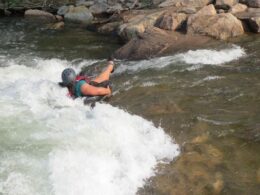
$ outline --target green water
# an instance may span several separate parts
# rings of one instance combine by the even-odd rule
[[[219,65],[206,65],[196,69],[187,69],[191,66],[181,62],[175,62],[165,67],[157,69],[153,68],[131,72],[127,71],[115,74],[112,78],[114,84],[113,88],[115,92],[114,97],[110,100],[111,104],[152,121],[157,126],[161,126],[181,147],[181,155],[174,161],[169,164],[159,166],[157,175],[146,181],[146,185],[138,190],[138,194],[143,195],[153,194],[157,195],[212,194],[256,195],[260,194],[260,72],[260,35],[250,35],[232,41],[245,50],[246,55],[240,59]],[[114,37],[106,37],[87,31],[83,28],[70,26],[60,31],[47,30],[44,25],[32,24],[18,18],[12,19],[0,19],[1,34],[0,41],[0,53],[16,58],[18,56],[37,56],[43,58],[57,58],[72,61],[75,65],[85,59],[97,60],[102,63],[115,49],[120,47],[119,40]],[[126,65],[130,66],[141,62],[118,61],[116,66]],[[220,44],[219,48],[211,48],[217,50],[224,46]],[[147,60],[148,64],[153,62]]]

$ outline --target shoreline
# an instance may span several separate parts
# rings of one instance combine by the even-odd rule
[[[84,28],[106,36],[113,36],[118,38],[123,42],[122,47],[113,52],[115,57],[119,59],[139,60],[162,56],[170,53],[202,48],[209,44],[221,41],[227,42],[233,38],[243,37],[247,32],[256,33],[260,33],[260,3],[258,6],[257,1],[243,1],[240,3],[231,0],[227,1],[218,0],[214,2],[210,0],[201,1],[191,0],[184,1],[174,0],[158,1],[154,0],[150,6],[144,6],[141,1],[132,0],[120,2],[116,0],[109,4],[105,1],[101,3],[97,1],[68,1],[64,0],[59,2],[55,5],[43,7],[39,10],[39,4],[31,5],[31,7],[14,7],[4,8],[0,6],[1,13],[9,17],[13,15],[19,16],[23,16],[27,19],[35,19],[42,23],[46,23],[48,29],[59,30],[69,23],[77,24]],[[67,5],[62,5],[66,2]],[[256,4],[251,3],[256,2]]]

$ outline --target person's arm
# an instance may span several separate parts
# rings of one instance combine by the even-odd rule
[[[84,95],[100,96],[103,95],[111,95],[111,91],[109,87],[108,88],[98,87],[92,86],[88,84],[85,84],[81,86],[81,93]]]

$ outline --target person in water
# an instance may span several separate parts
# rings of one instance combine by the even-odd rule
[[[108,59],[107,66],[105,70],[99,75],[93,79],[91,79],[85,76],[76,75],[75,71],[71,68],[68,68],[64,69],[61,75],[62,80],[63,81],[59,84],[64,87],[67,87],[69,91],[69,95],[74,98],[88,96],[110,96],[112,92],[110,86],[109,77],[110,79],[110,74],[113,73],[114,69],[114,63],[112,59]]]

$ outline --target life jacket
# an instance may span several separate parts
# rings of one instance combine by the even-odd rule
[[[85,76],[77,75],[75,79],[75,84],[70,88],[68,88],[69,92],[68,91],[68,96],[74,98],[75,97],[74,90],[75,86],[77,83],[78,82],[82,80],[83,80],[87,83],[89,84],[91,80],[89,77]]]

